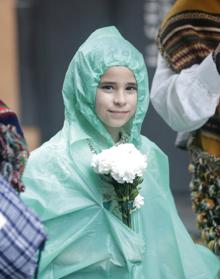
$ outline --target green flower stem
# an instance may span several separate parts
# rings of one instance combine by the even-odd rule
[[[131,227],[131,213],[130,211],[128,202],[121,202],[120,204],[119,202],[120,208],[120,210],[122,214],[122,219],[123,223],[127,225],[130,229]]]

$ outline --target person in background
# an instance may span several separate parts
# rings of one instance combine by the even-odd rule
[[[198,227],[200,229],[202,241],[219,256],[220,252],[220,107],[219,103],[220,97],[220,0],[198,0],[194,1],[188,0],[177,0],[171,8],[161,24],[157,38],[157,42],[159,50],[158,62],[151,89],[151,100],[155,109],[172,129],[178,132],[176,143],[178,147],[189,150],[192,162],[189,166],[189,169],[192,174],[192,179],[190,183],[190,187],[193,210],[195,210]]]
[[[0,100],[0,278],[17,279],[26,279],[37,278],[38,258],[46,240],[46,235],[39,219],[21,200],[19,194],[25,191],[25,187],[22,181],[22,176],[29,153],[27,145],[25,140],[24,135],[15,112],[9,108]]]
[[[137,49],[124,38],[115,27],[106,27],[97,30],[81,45],[71,61],[66,74],[62,91],[65,108],[64,126],[57,134],[30,155],[23,177],[26,189],[22,199],[40,215],[48,232],[48,241],[42,255],[39,270],[39,278],[92,279],[144,279],[148,278],[157,279],[185,278],[216,279],[220,264],[216,256],[207,248],[194,244],[178,216],[169,187],[169,174],[167,157],[155,144],[139,133],[148,107],[149,95],[147,73],[144,59]],[[143,174],[141,187],[138,191],[142,198],[137,204],[129,200],[131,224],[124,222],[123,212],[119,207],[123,200],[117,198],[119,184],[115,185],[113,180],[109,180],[95,172],[92,166],[93,159],[105,152],[111,152],[102,161],[102,169],[107,176],[109,165],[108,159],[115,162],[113,172],[117,174],[128,164],[129,168],[123,179],[131,174],[134,161],[140,164],[141,159],[127,161],[128,147],[139,152],[147,157],[147,167]],[[115,161],[116,154],[111,150],[119,150],[124,147],[125,152],[118,160],[121,164]],[[133,183],[129,181],[124,187],[133,187]],[[127,200],[127,193],[123,199]]]
[[[23,192],[25,188],[23,183],[21,179],[24,168],[29,155],[28,148],[20,125],[17,117],[14,111],[9,108],[0,100],[0,173],[5,180],[18,192]]]

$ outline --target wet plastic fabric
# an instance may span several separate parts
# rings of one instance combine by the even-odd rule
[[[129,43],[124,39],[113,26],[95,31],[80,48],[71,62],[64,81],[63,92],[65,107],[65,121],[63,129],[50,140],[31,154],[24,176],[24,181],[27,189],[23,197],[26,203],[40,215],[48,231],[48,241],[42,256],[40,267],[40,278],[47,279],[63,278],[68,279],[202,279],[212,279],[217,278],[217,272],[220,266],[219,261],[210,251],[193,243],[177,214],[171,193],[169,188],[168,165],[167,157],[156,145],[140,135],[140,130],[147,108],[149,98],[147,84],[147,75],[142,55]],[[98,150],[109,147],[113,144],[112,139],[95,114],[94,107],[96,89],[101,75],[112,65],[123,65],[128,67],[134,72],[138,85],[138,105],[136,114],[134,118],[125,130],[130,133],[130,139],[148,158],[148,167],[145,174],[141,192],[145,199],[145,205],[132,214],[132,222],[133,230],[124,225],[114,214],[103,206],[102,190],[104,186],[98,175],[94,173],[90,165],[92,156],[88,143],[88,137]]]

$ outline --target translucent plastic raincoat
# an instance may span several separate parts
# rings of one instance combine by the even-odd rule
[[[40,267],[40,278],[47,279],[63,278],[68,279],[197,279],[212,279],[217,278],[217,272],[220,266],[219,261],[212,253],[205,248],[194,244],[178,216],[169,187],[169,174],[167,157],[156,145],[140,134],[140,130],[148,106],[149,96],[146,67],[142,55],[127,41],[120,34],[114,26],[96,30],[79,49],[73,58],[67,71],[63,87],[63,95],[65,107],[65,119],[63,128],[54,137],[32,153],[23,177],[27,189],[23,197],[26,203],[40,215],[48,232],[48,241],[42,256]],[[145,200],[144,206],[132,213],[132,230],[109,210],[103,206],[103,190],[104,186],[101,179],[91,168],[92,153],[88,143],[88,138],[98,151],[114,145],[111,137],[95,113],[95,101],[96,91],[101,75],[110,67],[115,65],[125,66],[133,70],[138,86],[138,102],[135,116],[124,129],[126,133],[130,135],[130,142],[134,143],[137,148],[148,157],[148,165],[145,174],[141,192]]]

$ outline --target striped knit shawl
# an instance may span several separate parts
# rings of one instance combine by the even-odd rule
[[[200,64],[209,53],[214,50],[220,41],[220,2],[219,5],[219,14],[193,10],[181,11],[180,13],[174,14],[163,22],[158,33],[157,41],[161,54],[166,60],[173,71],[179,73],[182,69],[186,69],[194,64]]]

